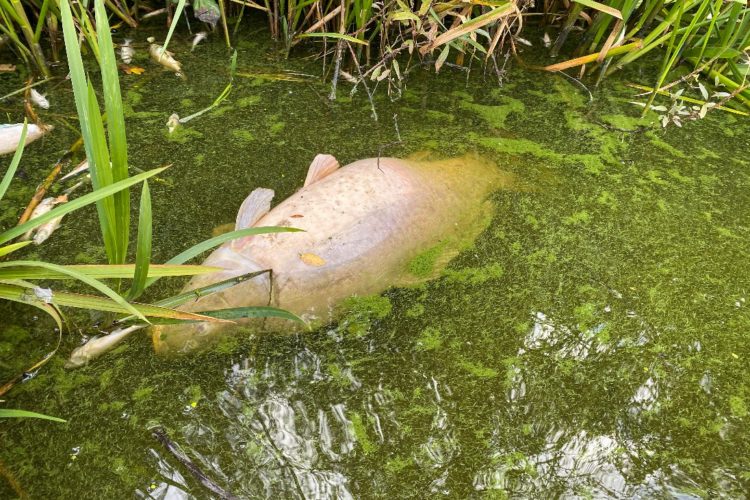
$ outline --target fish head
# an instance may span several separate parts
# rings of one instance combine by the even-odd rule
[[[210,255],[203,265],[221,267],[222,271],[195,276],[185,288],[183,292],[196,291],[197,298],[177,308],[179,310],[199,313],[224,309],[268,305],[271,297],[271,274],[255,262],[234,249],[231,244],[225,244]],[[263,323],[262,319],[245,319],[236,321],[240,325],[229,322],[195,322],[164,325],[155,325],[152,329],[152,338],[155,350],[159,354],[181,354],[205,348],[220,340],[222,336],[238,330],[238,326],[253,328],[260,328]],[[226,281],[227,287],[207,294],[199,291]]]

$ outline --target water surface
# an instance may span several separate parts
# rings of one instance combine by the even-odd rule
[[[67,425],[33,420],[0,422],[0,458],[4,468],[31,497],[206,498],[211,493],[151,435],[157,424],[215,484],[240,497],[308,498],[433,497],[614,497],[743,498],[750,487],[748,303],[749,130],[746,121],[716,112],[701,121],[664,129],[639,119],[625,80],[649,83],[637,72],[589,94],[562,77],[511,68],[500,89],[493,77],[444,70],[437,76],[415,66],[399,99],[389,99],[382,84],[376,93],[377,123],[363,88],[350,97],[351,84],[341,83],[337,102],[328,101],[320,62],[299,55],[286,62],[272,44],[249,40],[238,44],[240,74],[227,104],[187,124],[177,135],[169,136],[164,123],[173,111],[185,116],[210,104],[228,82],[228,55],[218,38],[190,53],[188,34],[178,35],[174,46],[189,78],[185,83],[147,61],[142,31],[137,64],[146,68],[145,75],[123,75],[131,166],[146,169],[170,162],[175,165],[152,184],[156,262],[210,236],[213,227],[233,220],[240,202],[254,187],[273,187],[280,201],[300,187],[314,154],[331,152],[343,163],[380,154],[403,156],[428,149],[448,157],[474,151],[521,178],[524,189],[494,193],[495,213],[490,227],[435,280],[425,285],[352,300],[342,321],[305,335],[251,334],[202,355],[173,360],[155,358],[145,335],[83,369],[64,371],[64,356],[94,331],[97,316],[78,312],[55,360],[6,396],[7,405],[64,417]],[[1,303],[0,374],[6,380],[55,347],[52,322],[23,307]],[[104,262],[94,209],[67,215],[63,227],[43,246],[26,250],[22,257],[72,263]],[[53,135],[29,147],[11,193],[0,205],[0,224],[13,224],[39,181],[76,136],[60,124]],[[65,83],[49,91],[55,115],[72,115],[72,92]],[[183,282],[167,279],[149,295],[153,300],[175,292]],[[20,86],[17,75],[0,75],[3,94]],[[10,119],[18,119],[18,101],[2,104]],[[14,490],[2,479],[0,495],[14,497]]]

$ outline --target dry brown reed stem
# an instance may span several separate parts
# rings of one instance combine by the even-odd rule
[[[43,183],[39,186],[20,218],[17,225],[20,225],[28,221],[33,211],[44,198],[47,192],[57,178],[64,167],[70,164],[72,158],[76,151],[78,151],[83,144],[82,138],[79,138],[70,148],[58,161],[45,179]]]
[[[7,469],[2,461],[0,461],[0,473],[6,480],[19,499],[24,500],[29,498],[28,494],[23,490],[20,484],[13,474]]]
[[[227,19],[226,14],[226,8],[224,0],[218,0],[219,4],[221,21],[224,33],[227,48],[231,48],[230,36],[229,35]]]
[[[322,18],[314,24],[311,27],[304,31],[304,33],[310,33],[315,31],[323,26],[341,12],[342,6],[340,5],[327,14]]]
[[[574,67],[597,61],[602,54],[600,51],[595,53],[543,67],[541,69],[552,72],[561,71]],[[642,48],[642,42],[640,39],[633,42],[610,49],[604,56],[605,58],[610,57]]]
[[[250,0],[229,0],[230,2],[246,6],[247,7],[253,8],[266,12],[268,12],[268,8],[267,8],[256,3]]]

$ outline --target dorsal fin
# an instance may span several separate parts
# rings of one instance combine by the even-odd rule
[[[324,178],[332,173],[339,168],[339,164],[334,156],[326,154],[318,154],[313,160],[308,170],[304,186],[307,186]]]
[[[258,220],[270,211],[270,205],[274,195],[274,190],[263,188],[257,188],[251,192],[249,196],[244,200],[238,212],[235,227],[236,230],[252,227]]]

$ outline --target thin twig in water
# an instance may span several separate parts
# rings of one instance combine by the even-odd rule
[[[307,498],[297,476],[296,470],[294,468],[289,462],[285,454],[278,447],[275,443],[262,417],[258,419],[269,442],[275,453],[280,464],[281,465],[289,470],[294,481],[295,486],[301,498]]]
[[[558,71],[559,74],[561,74],[575,82],[587,92],[589,97],[589,103],[593,102],[593,96],[589,89],[579,80],[569,75],[563,71]]]
[[[398,115],[395,113],[393,117],[394,121],[394,126],[396,132],[397,140],[386,144],[379,145],[378,149],[378,153],[376,161],[377,167],[381,172],[383,172],[380,166],[380,159],[382,155],[383,150],[394,145],[398,145],[403,143],[398,126],[397,119]]]
[[[170,453],[191,472],[192,475],[206,488],[221,498],[234,500],[238,498],[225,490],[218,485],[201,471],[197,466],[175,443],[171,441],[165,430],[162,427],[158,426],[152,429],[152,435],[165,446]]]
[[[351,45],[351,43],[347,42],[347,46],[352,56],[353,61],[360,77],[358,83],[361,82],[365,88],[367,93],[371,108],[373,120],[377,122],[378,121],[378,117],[374,103],[372,94],[362,73],[361,68],[356,55]],[[352,90],[352,94],[356,89],[356,84]]]
[[[28,221],[33,211],[42,200],[65,166],[67,166],[74,154],[83,144],[82,138],[79,138],[61,158],[55,165],[42,184],[38,188],[18,221],[18,226]]]

